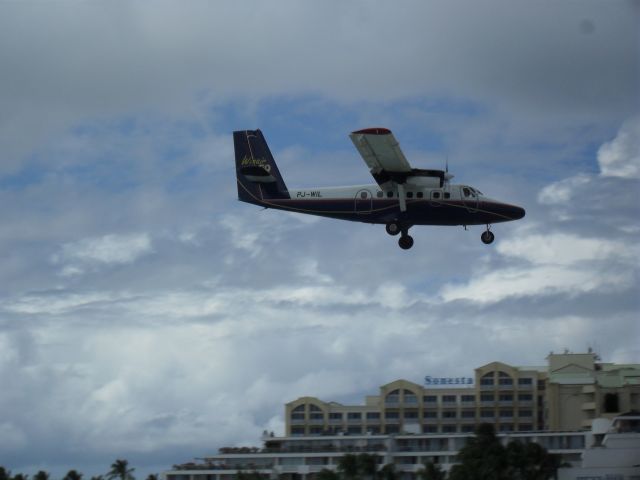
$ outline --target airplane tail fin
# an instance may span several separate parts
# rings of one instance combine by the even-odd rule
[[[240,201],[262,205],[265,200],[290,198],[289,193],[263,135],[260,130],[243,130],[233,132],[234,142],[238,196]]]

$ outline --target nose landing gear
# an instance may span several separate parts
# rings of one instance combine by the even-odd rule
[[[494,241],[495,237],[495,235],[490,231],[490,227],[488,224],[487,227],[486,231],[482,233],[481,237],[481,241],[485,244],[490,244]]]

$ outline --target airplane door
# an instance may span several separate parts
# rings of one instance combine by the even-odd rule
[[[461,192],[462,200],[467,210],[472,213],[476,213],[478,209],[478,205],[479,199],[475,191],[468,187],[462,187]]]
[[[355,209],[356,213],[365,214],[371,213],[373,197],[370,191],[365,189],[363,189],[358,191],[355,197]]]

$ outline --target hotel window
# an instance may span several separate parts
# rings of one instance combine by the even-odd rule
[[[493,411],[491,410],[484,410],[480,412],[480,417],[483,418],[493,418],[495,415]]]
[[[475,395],[462,395],[461,397],[461,401],[464,402],[475,402]]]
[[[474,432],[475,430],[475,426],[473,425],[463,425],[461,428],[461,432],[463,433],[467,433]]]
[[[443,395],[443,399],[442,397],[443,403],[456,403],[456,395]]]
[[[504,402],[509,402],[513,401],[513,395],[511,394],[503,394],[499,395],[499,401]]]
[[[388,434],[399,433],[399,426],[397,425],[387,425],[385,428],[385,432]]]
[[[423,432],[426,433],[437,433],[438,429],[436,425],[424,425],[423,428]]]
[[[499,429],[500,432],[506,432],[513,431],[513,425],[511,424],[500,424]]]
[[[380,413],[378,412],[367,412],[366,415],[366,419],[371,420],[380,419]]]
[[[423,397],[423,399],[424,403],[431,404],[437,404],[437,396],[433,395],[427,395]]]
[[[445,433],[453,433],[457,432],[457,426],[455,425],[443,425],[442,428],[442,432]]]
[[[333,413],[329,413],[329,419],[332,420],[342,420],[344,414],[336,412],[331,412]]]
[[[456,416],[457,416],[455,411],[445,411],[443,412],[442,413],[442,418],[456,418]]]
[[[481,402],[493,402],[494,400],[494,395],[492,394],[481,394],[480,398]]]
[[[323,420],[324,418],[324,414],[322,413],[310,413],[309,418],[312,420]]]
[[[462,411],[461,414],[461,418],[475,418],[475,412],[473,411]]]
[[[347,432],[351,434],[361,434],[362,432],[362,427],[360,426],[348,426],[347,428]]]
[[[313,404],[310,404],[309,407],[309,411],[314,412],[320,412],[323,410],[317,406]]]
[[[435,411],[426,411],[423,416],[425,419],[428,418],[437,418],[437,412]]]
[[[533,383],[533,379],[531,378],[519,378],[518,381],[518,385],[523,386],[531,386]]]
[[[362,418],[361,413],[362,412],[348,412],[347,415],[347,419],[350,420],[359,420]]]
[[[292,427],[291,432],[293,437],[294,436],[301,436],[305,434],[305,428],[303,427]]]
[[[519,412],[519,416],[524,417],[532,417],[532,410],[520,410]]]
[[[493,374],[492,372],[483,376],[480,381],[480,385],[483,386],[494,386],[494,381]]]
[[[291,420],[304,420],[305,416],[305,414],[303,413],[296,412],[291,414]]]
[[[322,434],[323,430],[323,428],[321,427],[310,427],[309,432],[312,435],[318,435]]]
[[[418,402],[418,398],[412,391],[405,389],[403,391],[404,398],[404,402],[406,403],[413,404],[417,404]]]
[[[296,407],[291,411],[293,412],[304,412],[305,408],[305,406],[304,404]]]
[[[499,379],[499,385],[504,386],[509,386],[513,385],[513,380],[507,373],[500,371],[499,373],[498,371]]]
[[[501,418],[512,418],[513,416],[513,410],[500,410],[499,414]]]
[[[521,431],[532,431],[533,429],[531,424],[521,424],[518,426],[518,430]]]
[[[399,412],[390,411],[386,411],[388,412],[385,412],[385,418],[388,419],[399,419]]]
[[[521,401],[531,401],[533,400],[533,396],[530,394],[519,394],[518,396],[518,400]]]

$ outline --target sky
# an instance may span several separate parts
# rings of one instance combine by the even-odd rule
[[[222,446],[258,445],[262,430],[284,433],[284,404],[306,394],[330,401],[357,403],[399,377],[420,383],[425,375],[473,376],[473,369],[495,360],[515,365],[544,365],[548,352],[595,350],[605,362],[640,363],[638,282],[640,271],[640,5],[638,1],[338,1],[216,2],[0,0],[0,464],[17,474],[48,470],[57,479],[73,467],[88,476],[106,473],[115,458],[127,458],[139,477],[215,452]],[[382,227],[260,209],[236,200],[232,131],[261,128],[290,188],[371,183],[369,171],[347,136],[353,130],[375,126],[391,128],[413,167],[442,168],[447,161],[455,182],[472,185],[492,197],[525,207],[523,220],[493,226],[496,241],[488,247],[479,241],[483,227],[414,227],[415,247],[404,252]]]

